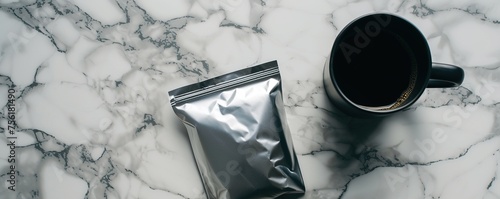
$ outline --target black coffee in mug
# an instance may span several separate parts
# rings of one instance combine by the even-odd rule
[[[416,73],[416,61],[411,50],[406,42],[393,33],[387,30],[381,30],[378,35],[363,41],[369,43],[355,54],[351,54],[350,57],[346,57],[346,51],[338,51],[333,55],[339,67],[335,67],[335,76],[338,85],[348,99],[359,105],[376,109],[388,109],[397,107],[396,101],[401,100],[405,100],[403,95],[413,89]],[[342,45],[347,51],[349,47],[356,47],[355,36],[354,34],[347,36]],[[370,82],[368,85],[362,82]]]
[[[330,54],[325,64],[323,81],[327,95],[336,107],[350,115],[363,117],[388,115],[410,106],[420,97],[426,88],[442,88],[459,86],[464,80],[464,71],[459,67],[451,65],[432,62],[430,50],[425,37],[412,23],[394,14],[382,13],[376,13],[359,17],[344,27],[335,40]]]

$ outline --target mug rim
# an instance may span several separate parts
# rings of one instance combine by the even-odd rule
[[[342,90],[339,86],[335,78],[334,74],[335,74],[332,66],[334,58],[333,54],[339,46],[339,42],[342,42],[338,39],[335,39],[333,46],[330,53],[328,63],[330,80],[337,91],[340,97],[350,105],[355,108],[361,111],[366,112],[377,115],[384,115],[399,111],[408,107],[415,103],[419,98],[422,94],[426,88],[429,81],[432,65],[432,58],[429,46],[427,40],[423,34],[413,23],[406,19],[401,16],[397,15],[393,13],[385,12],[374,12],[361,15],[352,20],[344,26],[344,28],[337,34],[336,38],[338,38],[345,34],[348,30],[352,29],[353,24],[360,20],[364,18],[373,16],[378,15],[388,15],[402,21],[410,26],[415,29],[416,33],[414,33],[420,37],[421,42],[425,42],[425,52],[428,56],[427,64],[428,70],[427,74],[421,87],[418,91],[414,91],[418,97],[414,97],[410,99],[404,104],[400,106],[393,109],[384,110],[380,110],[365,108],[358,104],[353,102],[344,94]]]

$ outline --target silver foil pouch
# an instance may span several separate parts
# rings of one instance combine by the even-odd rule
[[[280,75],[277,60],[237,71],[170,91],[170,102],[174,111],[186,127],[198,169],[208,198],[213,199],[285,198],[292,198],[305,192],[305,188],[302,176],[293,147],[283,105]]]

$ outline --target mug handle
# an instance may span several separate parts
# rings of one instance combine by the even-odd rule
[[[444,88],[457,87],[461,85],[464,79],[465,74],[463,69],[457,66],[448,64],[432,62],[432,69],[429,81],[427,87],[428,88]]]

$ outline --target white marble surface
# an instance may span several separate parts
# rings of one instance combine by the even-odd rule
[[[31,0],[0,0],[0,94],[2,135],[0,141],[0,198],[192,198],[204,198],[202,187],[194,162],[184,128],[169,106],[167,91],[185,84],[192,83],[248,66],[276,59],[279,63],[283,78],[284,97],[294,142],[308,191],[304,198],[395,198],[438,198],[443,199],[500,198],[500,36],[500,0],[316,0],[312,1],[294,0],[74,0],[35,1]],[[363,121],[343,116],[327,100],[322,84],[322,68],[336,35],[344,25],[358,16],[377,11],[391,12],[404,17],[414,23],[428,39],[434,61],[460,65],[465,69],[466,79],[461,87],[450,89],[428,89],[412,109],[381,121]],[[15,150],[17,179],[15,192],[7,189],[10,168],[8,138],[8,88],[15,88],[16,146]]]

